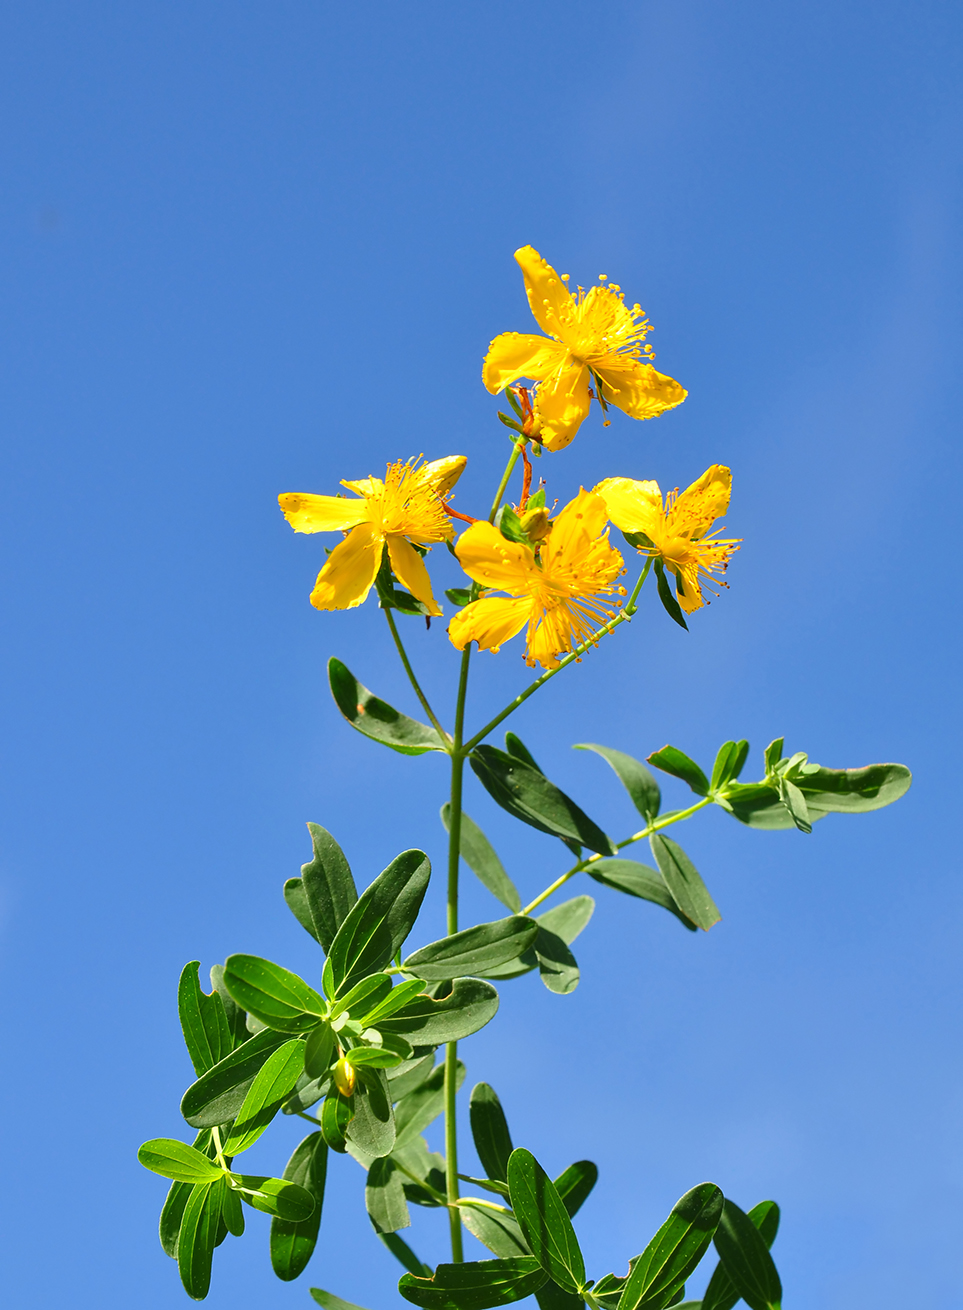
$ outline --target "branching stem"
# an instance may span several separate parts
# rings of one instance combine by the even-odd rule
[[[403,644],[391,610],[387,607],[384,611],[399,656],[413,688],[430,721],[435,728],[444,743],[451,743],[451,737],[442,726],[433,711],[416,677]]]

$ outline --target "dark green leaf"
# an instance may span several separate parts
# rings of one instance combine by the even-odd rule
[[[416,1139],[444,1110],[444,1065],[438,1065],[416,1090],[407,1094],[398,1102],[396,1110],[396,1149],[400,1150]],[[456,1088],[461,1086],[466,1071],[460,1060],[457,1067]]]
[[[276,1275],[284,1281],[296,1279],[304,1270],[315,1248],[321,1220],[326,1177],[328,1149],[320,1132],[314,1132],[301,1141],[289,1160],[283,1174],[283,1180],[301,1187],[312,1196],[315,1208],[309,1217],[300,1221],[275,1217],[272,1221],[270,1235],[270,1250],[272,1266]]]
[[[352,1115],[353,1107],[351,1102],[333,1091],[325,1098],[320,1117],[322,1135],[326,1144],[339,1153],[344,1154],[346,1149],[346,1131]]]
[[[661,873],[637,862],[624,859],[603,859],[587,866],[585,871],[594,879],[602,884],[661,906],[673,913],[686,928],[695,932],[696,927],[679,909]]]
[[[673,620],[684,629],[689,630],[681,609],[671,589],[665,576],[664,567],[661,559],[655,557],[654,564],[657,580],[657,586],[660,599],[666,611]]]
[[[416,951],[405,959],[402,967],[430,981],[456,978],[481,973],[517,958],[533,943],[539,930],[538,925],[534,920],[523,916],[512,916],[501,920],[476,926],[442,939]]]
[[[413,1048],[397,1035],[390,1035],[390,1040],[394,1043],[404,1043],[403,1050],[393,1050],[387,1043],[383,1046],[362,1046],[353,1048],[346,1052],[345,1058],[348,1064],[354,1068],[370,1068],[389,1069],[399,1066],[411,1052]]]
[[[543,772],[532,754],[517,735],[509,731],[505,735],[505,751],[514,758],[520,760],[539,772]]]
[[[270,1056],[288,1040],[286,1034],[269,1031],[265,1031],[250,1038],[206,1073],[188,1088],[181,1101],[181,1113],[188,1123],[197,1128],[219,1125],[235,1118],[258,1071]]]
[[[357,1069],[357,1082],[352,1099],[354,1112],[346,1130],[346,1137],[355,1144],[368,1156],[380,1157],[390,1153],[396,1142],[396,1126],[386,1079],[383,1069],[362,1068]]]
[[[433,1192],[444,1195],[446,1189],[445,1160],[443,1156],[429,1150],[424,1137],[420,1136],[407,1141],[394,1149],[391,1157],[402,1170],[407,1171],[404,1187],[405,1195],[410,1202],[436,1209],[441,1204]],[[420,1183],[413,1180],[420,1179]]]
[[[514,1148],[507,1122],[498,1097],[493,1088],[486,1083],[479,1083],[472,1090],[470,1101],[470,1125],[476,1152],[487,1177],[498,1181],[507,1182],[508,1162]]]
[[[657,817],[661,802],[661,794],[657,780],[646,766],[629,755],[613,749],[590,743],[576,744],[573,749],[594,751],[608,762],[624,786],[638,811],[649,823]]]
[[[330,833],[320,825],[308,822],[307,826],[311,836],[314,854],[312,861],[302,866],[300,878],[289,879],[284,886],[285,899],[295,916],[327,953],[338,929],[357,900],[357,893],[350,868],[342,850]]]
[[[396,580],[391,568],[387,548],[384,548],[382,558],[382,562],[375,580],[376,591],[379,598],[379,607],[383,609],[396,609],[400,612],[412,616],[425,615],[429,613],[428,607],[418,600],[407,591],[394,585]]]
[[[699,1263],[711,1241],[722,1213],[724,1198],[720,1189],[712,1183],[703,1183],[692,1189],[677,1202],[667,1219],[640,1257],[634,1263],[618,1303],[618,1310],[634,1310],[643,1305],[657,1307],[666,1306]]]
[[[559,937],[567,944],[571,944],[580,934],[588,924],[594,911],[595,903],[592,897],[582,894],[568,900],[537,916],[537,921],[541,926]]]
[[[306,1189],[294,1183],[275,1178],[231,1173],[234,1184],[242,1199],[253,1208],[279,1218],[296,1222],[303,1222],[311,1217],[315,1209],[315,1199]]]
[[[186,964],[180,976],[178,988],[178,1009],[183,1034],[196,1074],[200,1077],[228,1054],[232,1048],[232,1039],[223,1005],[216,991],[209,995],[202,991],[199,982],[199,960]]]
[[[471,590],[463,588],[446,588],[445,593],[446,597],[451,603],[460,608],[468,604],[471,600]]]
[[[513,1212],[528,1245],[546,1273],[563,1288],[575,1292],[584,1287],[586,1279],[583,1257],[567,1210],[552,1181],[528,1150],[521,1148],[514,1150],[509,1160],[508,1179]]]
[[[568,995],[579,983],[579,967],[567,945],[576,938],[586,925],[594,910],[594,901],[590,896],[583,895],[571,899],[537,917],[539,931],[533,947],[542,981],[551,992]]]
[[[329,1018],[332,1022],[345,1012],[355,1018],[378,1007],[392,990],[392,978],[384,973],[375,973],[361,980],[330,1007]]]
[[[433,1071],[435,1056],[433,1049],[424,1055],[419,1054],[423,1048],[418,1048],[410,1063],[388,1072],[389,1090],[394,1103],[424,1083]]]
[[[317,1027],[319,1021],[327,1012],[327,1007],[322,997],[297,975],[270,961],[252,955],[233,954],[225,962],[224,982],[236,1003],[269,1028],[289,1033],[301,1033]]]
[[[225,1185],[222,1200],[221,1219],[226,1230],[235,1236],[241,1237],[245,1230],[245,1223],[243,1211],[238,1192]]]
[[[459,1040],[472,1034],[488,1023],[498,1009],[498,992],[489,984],[476,978],[459,978],[454,981],[450,995],[436,1001],[426,995],[416,997],[388,1019],[378,1021],[379,1031],[399,1033],[416,1045],[439,1045],[446,1042]]]
[[[694,865],[678,844],[660,833],[654,833],[649,840],[654,857],[676,903],[683,914],[699,927],[708,930],[720,919],[721,915]]]
[[[346,917],[332,942],[324,972],[326,986],[331,985],[332,994],[343,994],[364,977],[379,971],[389,964],[407,937],[418,915],[430,878],[430,863],[423,851],[409,850],[399,855],[365,891]]]
[[[592,1161],[579,1161],[569,1166],[553,1183],[570,1217],[573,1218],[595,1186],[598,1176],[598,1167]]]
[[[462,811],[459,846],[461,856],[485,887],[515,914],[521,909],[521,898],[516,888],[509,878],[486,836],[467,814]],[[441,815],[445,830],[449,831],[450,806],[447,802],[442,808]]]
[[[184,1287],[191,1299],[200,1300],[205,1298],[210,1288],[212,1259],[220,1223],[225,1184],[222,1178],[215,1182],[194,1186],[186,1204],[180,1228],[177,1252],[179,1272]]]
[[[312,1080],[317,1081],[324,1077],[334,1062],[335,1046],[335,1036],[329,1024],[322,1023],[309,1034],[305,1046],[304,1072]]]
[[[363,1310],[363,1308],[347,1302],[321,1289],[311,1288],[310,1292],[314,1300],[328,1310]]]
[[[663,771],[686,782],[694,792],[701,796],[706,796],[709,791],[709,782],[699,765],[677,748],[667,744],[661,750],[654,752],[647,757],[649,763]]]
[[[533,1257],[514,1258],[456,1264],[439,1264],[432,1279],[422,1279],[407,1273],[399,1282],[399,1290],[405,1299],[428,1310],[482,1310],[511,1303],[529,1295],[544,1283],[546,1275]]]
[[[726,741],[719,749],[714,764],[710,784],[713,791],[724,786],[739,776],[745,763],[749,749],[749,743],[745,740],[737,741]]]
[[[350,724],[363,734],[403,754],[419,755],[431,750],[446,751],[446,747],[434,728],[405,716],[364,687],[339,660],[331,658],[328,665],[329,680],[333,697],[340,711]]]
[[[249,1148],[262,1134],[278,1112],[283,1101],[289,1096],[304,1068],[304,1042],[295,1039],[286,1043],[272,1054],[258,1072],[238,1112],[237,1118],[223,1147],[224,1155],[234,1156]]]
[[[405,1196],[403,1175],[389,1156],[374,1159],[368,1172],[365,1193],[365,1204],[370,1220],[379,1234],[390,1233],[410,1226],[410,1217]]]
[[[231,1036],[232,1048],[235,1048],[247,1040],[249,1035],[246,1026],[246,1013],[239,1007],[230,996],[223,981],[224,970],[222,965],[213,965],[210,971],[210,977],[212,985],[221,999]]]
[[[163,1249],[170,1258],[177,1258],[177,1243],[180,1227],[187,1202],[193,1187],[192,1183],[172,1182],[160,1215],[159,1228],[159,1238]]]
[[[552,1280],[548,1280],[542,1287],[536,1291],[535,1296],[540,1310],[581,1310],[585,1303],[581,1296],[562,1288]]]
[[[427,1265],[418,1258],[409,1245],[394,1232],[377,1233],[380,1240],[402,1265],[409,1272],[418,1276],[431,1276],[431,1267]]]
[[[396,986],[374,1007],[362,1013],[360,1020],[365,1027],[378,1026],[384,1020],[390,1018],[405,1007],[416,997],[424,993],[424,979],[411,979]]]
[[[138,1160],[146,1168],[166,1178],[190,1184],[211,1182],[223,1176],[220,1166],[194,1147],[174,1139],[158,1138],[144,1143],[138,1150]]]
[[[516,1221],[507,1210],[495,1210],[485,1207],[463,1203],[458,1209],[464,1225],[478,1240],[498,1257],[509,1258],[532,1255]]]
[[[778,1274],[767,1251],[775,1238],[779,1222],[779,1208],[773,1201],[763,1201],[745,1215],[727,1199],[722,1218],[714,1240],[721,1259],[707,1287],[703,1300],[704,1310],[731,1310],[742,1296],[754,1310],[764,1310],[771,1305],[778,1305],[781,1298],[781,1287]]]
[[[575,803],[535,768],[507,753],[482,744],[469,756],[471,767],[494,800],[509,813],[541,831],[581,845],[604,855],[617,853],[610,839]]]

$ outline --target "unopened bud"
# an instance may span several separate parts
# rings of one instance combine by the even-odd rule
[[[338,1092],[344,1097],[350,1097],[354,1091],[356,1080],[356,1072],[343,1056],[334,1066],[333,1079]]]
[[[549,514],[547,508],[543,506],[531,509],[520,516],[520,526],[530,541],[541,541],[547,535],[549,527]]]

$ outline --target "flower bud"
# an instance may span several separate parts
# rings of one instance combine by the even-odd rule
[[[353,1093],[356,1082],[356,1074],[354,1069],[343,1056],[334,1066],[333,1079],[338,1092],[344,1097],[349,1097]]]
[[[548,509],[544,506],[531,509],[520,516],[520,523],[522,529],[531,542],[540,541],[547,535],[549,527],[549,516]]]

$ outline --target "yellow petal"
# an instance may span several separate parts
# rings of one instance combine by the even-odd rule
[[[429,483],[436,494],[443,499],[459,479],[467,464],[467,457],[461,456],[448,456],[425,464],[420,471],[422,475]]]
[[[603,385],[603,394],[606,401],[617,406],[634,419],[644,419],[656,416],[682,403],[688,392],[675,380],[660,373],[652,366],[627,357],[608,356],[604,361],[592,364]]]
[[[420,601],[427,606],[430,614],[436,617],[442,613],[433,596],[429,575],[422,558],[402,536],[388,535],[387,541],[390,564],[393,571],[401,583]]]
[[[478,522],[469,527],[457,540],[455,548],[460,564],[466,573],[485,587],[512,592],[523,592],[527,583],[540,575],[532,551],[527,546],[507,540],[493,524]]]
[[[680,495],[669,511],[668,526],[674,531],[683,531],[693,539],[698,539],[706,534],[715,519],[725,514],[728,508],[731,494],[731,472],[728,467],[716,464],[712,466]]]
[[[653,538],[662,526],[663,520],[661,491],[656,481],[640,481],[617,477],[603,480],[594,490],[604,502],[611,522],[624,531],[631,532],[642,532]]]
[[[313,606],[320,610],[329,610],[355,608],[365,600],[380,567],[383,540],[368,523],[355,527],[333,551],[319,574],[310,598]]]
[[[589,369],[580,363],[574,361],[538,386],[535,397],[535,412],[539,425],[539,438],[549,451],[559,451],[570,443],[589,411]]]
[[[554,340],[534,334],[504,333],[494,339],[491,343],[483,365],[483,383],[493,395],[523,376],[537,382],[547,377],[561,365],[567,353],[564,346]]]
[[[539,325],[546,333],[565,341],[576,327],[576,309],[574,300],[567,287],[553,268],[530,245],[521,248],[515,252],[515,258],[522,270],[531,311]]]
[[[384,482],[380,479],[373,477],[352,481],[342,480],[341,485],[355,492],[360,496],[368,498],[377,498],[383,495],[385,488]]]
[[[554,554],[568,551],[568,542],[578,534],[584,534],[590,541],[600,537],[606,528],[609,517],[604,499],[598,494],[580,489],[579,494],[561,511],[553,522],[546,548]]]
[[[497,651],[501,644],[518,634],[528,620],[533,605],[528,598],[510,598],[484,597],[469,604],[455,615],[449,625],[449,636],[456,649],[463,650],[469,641],[476,640],[481,649]]]
[[[346,530],[364,522],[369,513],[365,501],[329,496],[295,493],[286,493],[279,496],[279,504],[286,518],[296,532],[309,533],[328,531]]]
[[[558,655],[568,653],[572,648],[572,623],[570,611],[563,605],[544,613],[538,625],[531,625],[527,637],[526,659],[531,668],[537,660],[545,670],[558,667],[559,662]]]

